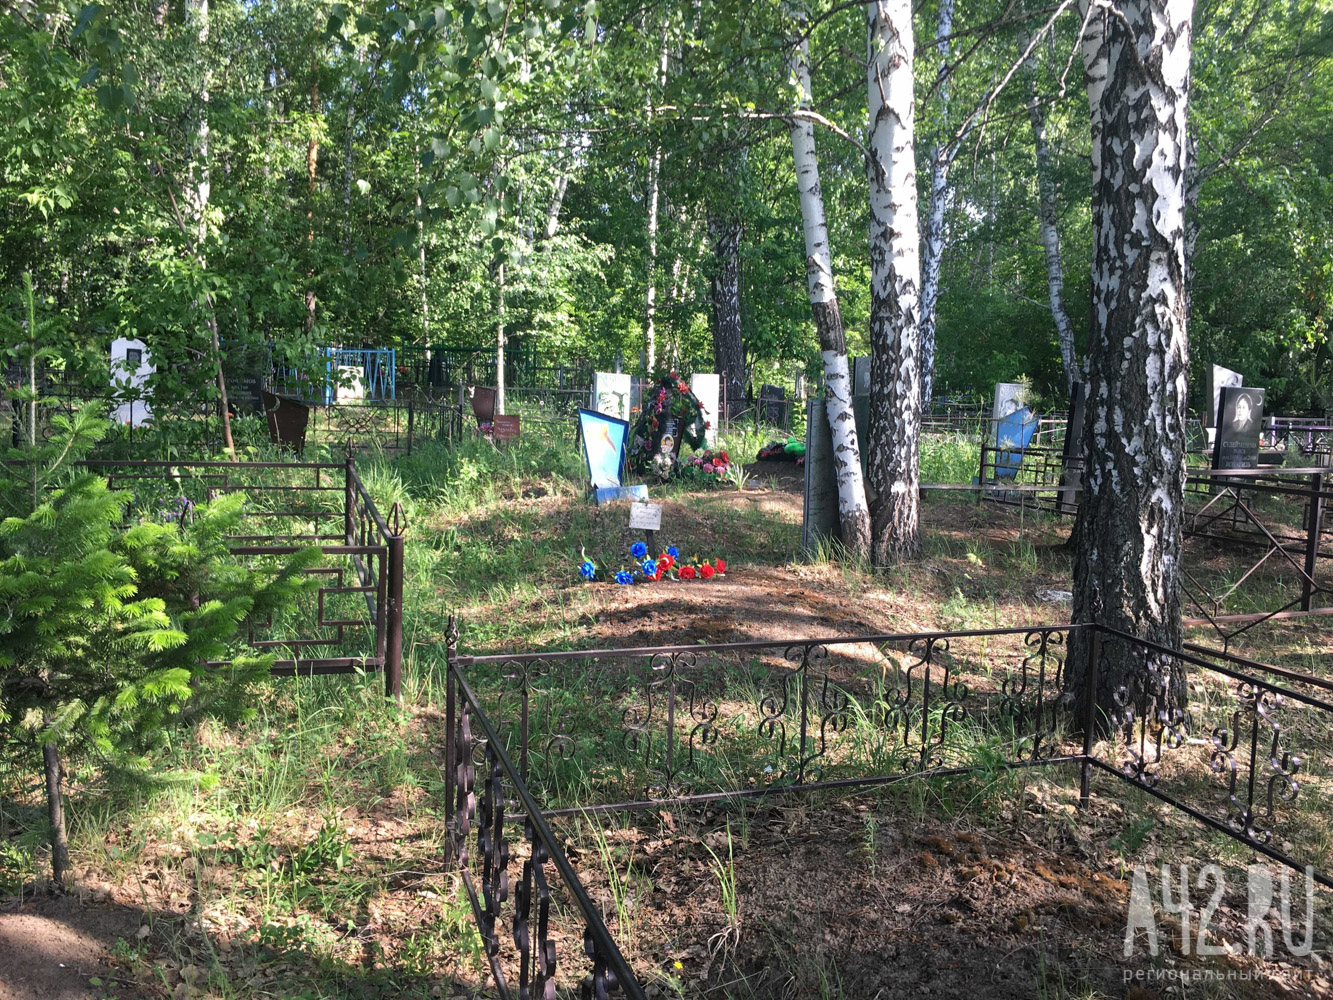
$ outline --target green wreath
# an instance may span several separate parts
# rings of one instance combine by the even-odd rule
[[[694,449],[702,448],[709,423],[705,420],[701,403],[675,372],[658,377],[644,393],[640,414],[631,431],[628,456],[630,468],[642,475],[654,473],[664,481],[676,473],[680,444],[687,443]]]

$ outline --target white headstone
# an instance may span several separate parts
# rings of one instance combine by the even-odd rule
[[[1017,383],[997,383],[995,387],[992,414],[993,426],[998,426],[998,422],[1008,416],[1022,408],[1025,404],[1027,389],[1025,385]]]
[[[156,371],[144,342],[136,339],[118,338],[112,344],[110,355],[110,380],[117,397],[142,396],[147,378]],[[119,404],[113,413],[113,419],[119,424],[126,424],[136,427],[151,421],[151,407],[147,398],[128,398]]]
[[[1207,382],[1205,398],[1211,402],[1204,415],[1204,427],[1215,428],[1222,389],[1226,387],[1242,387],[1244,383],[1243,376],[1239,373],[1218,365],[1210,365],[1207,374]],[[1211,445],[1213,435],[1209,435]]]
[[[720,375],[713,373],[703,373],[691,375],[690,388],[694,395],[699,399],[705,420],[709,425],[705,432],[705,447],[712,448],[715,444],[718,427],[720,400]]]
[[[594,411],[626,421],[630,420],[631,376],[627,373],[616,373],[594,372],[591,407]]]
[[[359,366],[337,366],[338,382],[336,390],[336,401],[340,403],[361,401],[366,396],[363,381],[363,369]]]

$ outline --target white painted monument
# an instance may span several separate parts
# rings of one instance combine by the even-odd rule
[[[112,344],[110,355],[110,381],[116,397],[124,400],[117,405],[112,415],[117,424],[139,427],[151,421],[152,415],[148,398],[136,398],[145,394],[145,385],[149,376],[156,371],[145,343],[136,339],[118,338]]]
[[[622,420],[629,421],[631,404],[631,376],[627,373],[594,372],[591,407],[596,412]]]
[[[365,392],[363,380],[363,369],[359,366],[338,366],[337,370],[338,374],[336,393],[336,403],[360,402],[365,398]]]
[[[1027,387],[1019,383],[996,383],[993,401],[992,418],[993,426],[998,426],[999,421],[1023,408],[1026,402]]]
[[[705,420],[709,425],[704,434],[704,444],[706,448],[714,447],[718,431],[720,404],[720,375],[715,373],[700,373],[691,375],[690,386],[691,392],[699,399]]]

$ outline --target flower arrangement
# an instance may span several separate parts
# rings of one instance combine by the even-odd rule
[[[702,405],[683,380],[674,371],[657,378],[645,391],[641,412],[631,431],[628,450],[629,466],[641,475],[653,472],[665,480],[676,472],[678,451],[681,443],[689,444],[693,450],[702,447],[705,433],[709,426],[703,415]]]
[[[693,455],[681,467],[682,474],[710,485],[727,481],[732,467],[730,458],[725,450],[704,450]]]
[[[637,582],[656,582],[666,579],[678,581],[710,580],[726,574],[726,562],[722,557],[704,558],[695,557],[682,563],[677,546],[669,546],[656,557],[651,556],[645,542],[636,542],[630,547],[631,562],[621,566],[610,578],[619,585],[630,585]],[[582,552],[578,573],[585,582],[597,582],[605,579],[597,563]]]

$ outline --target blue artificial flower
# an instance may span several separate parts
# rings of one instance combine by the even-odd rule
[[[631,548],[631,555],[637,560],[643,560],[647,555],[647,545],[643,542],[635,542]]]
[[[657,569],[657,564],[655,560],[649,559],[645,559],[641,567],[643,574],[648,577],[652,577],[656,575]]]
[[[596,575],[596,565],[590,560],[585,560],[580,567],[580,575],[586,580],[592,581]]]
[[[679,552],[676,546],[669,546],[666,551],[667,556],[668,554],[673,559],[679,559]]]
[[[633,584],[633,576],[629,571],[622,569],[616,573],[615,579],[618,584],[625,585]]]

